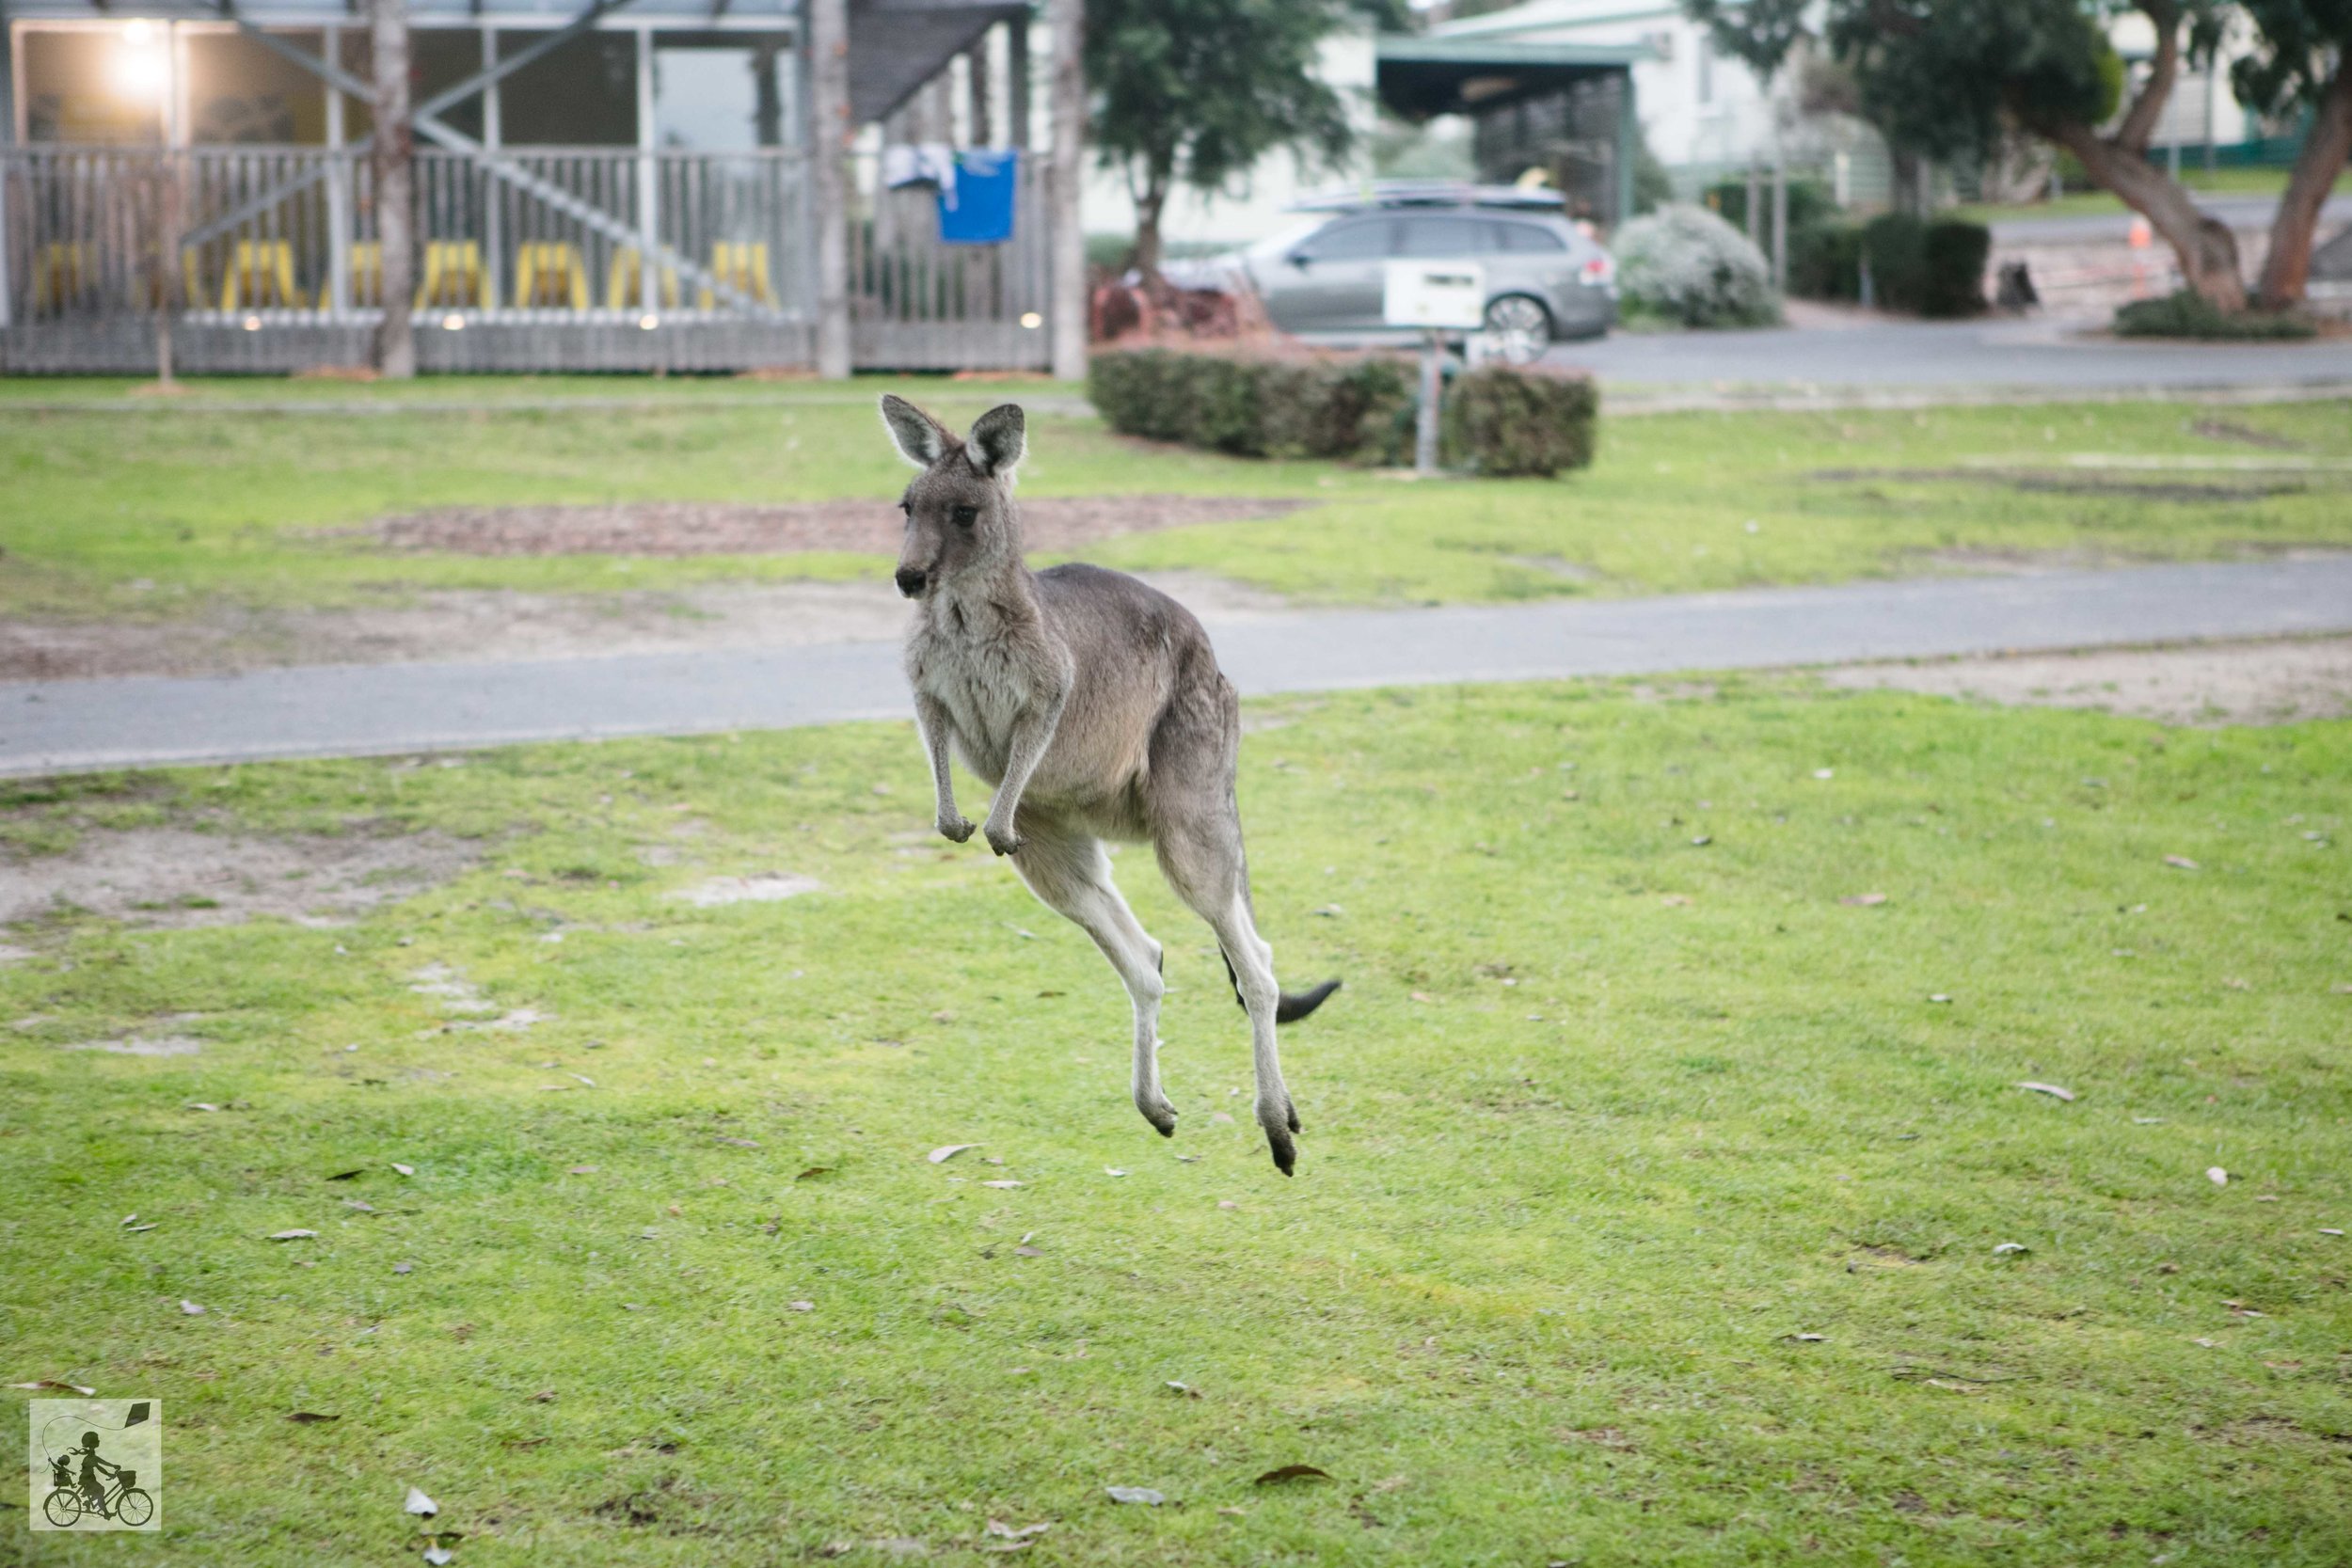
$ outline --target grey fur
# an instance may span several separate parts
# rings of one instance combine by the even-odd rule
[[[919,470],[901,501],[907,519],[897,581],[919,604],[905,641],[905,665],[935,787],[937,831],[961,844],[975,830],[956,807],[950,752],[996,789],[981,832],[997,854],[1009,856],[1036,896],[1088,932],[1120,975],[1134,1007],[1133,1098],[1139,1111],[1161,1133],[1173,1136],[1177,1113],[1162,1091],[1157,1066],[1162,947],[1145,933],[1112,881],[1103,840],[1152,842],[1169,886],[1214,929],[1252,1028],[1257,1117],[1284,1175],[1294,1170],[1298,1124],[1278,1061],[1275,1024],[1306,1016],[1337,984],[1288,997],[1277,988],[1270,949],[1255,929],[1234,784],[1239,741],[1238,702],[1199,622],[1176,601],[1126,575],[1074,563],[1033,573],[1025,565],[1013,479],[1025,444],[1023,410],[1008,404],[982,416],[963,441],[904,399],[882,397],[882,419],[902,455]]]

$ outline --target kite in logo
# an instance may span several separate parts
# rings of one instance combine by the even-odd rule
[[[69,1528],[87,1519],[100,1528],[138,1528],[148,1524],[156,1511],[153,1497],[138,1486],[138,1472],[105,1456],[100,1433],[90,1427],[109,1427],[119,1434],[148,1424],[152,1409],[151,1402],[133,1402],[119,1425],[90,1414],[87,1406],[71,1408],[41,1422],[38,1434],[40,1449],[50,1467],[50,1489],[41,1501],[42,1516],[52,1528]]]

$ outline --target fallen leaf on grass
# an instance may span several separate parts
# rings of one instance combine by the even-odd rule
[[[208,1309],[204,1307],[183,1298],[180,1304],[181,1310],[187,1315],[204,1315]]]
[[[1025,1540],[1043,1533],[1051,1528],[1051,1522],[1040,1522],[1016,1528],[992,1517],[986,1521],[985,1531],[991,1536],[1010,1540]]]
[[[1248,1511],[1239,1507],[1227,1506],[1216,1509],[1218,1515],[1239,1518],[1247,1516]]]
[[[1157,1506],[1166,1502],[1166,1497],[1161,1492],[1149,1488],[1113,1485],[1105,1488],[1107,1494],[1115,1503]]]
[[[1167,1387],[1181,1397],[1198,1400],[1202,1397],[1199,1391],[1182,1381],[1168,1380],[1166,1384]]]
[[[2058,1085],[2032,1081],[2019,1081],[2014,1086],[2033,1092],[2043,1094],[2066,1101],[2073,1101],[2076,1097],[2072,1090]]]
[[[1839,901],[1841,905],[1851,907],[1875,907],[1888,902],[1888,895],[1883,893],[1874,892],[1844,896]]]
[[[454,1560],[454,1554],[447,1548],[435,1544],[426,1547],[422,1554],[423,1560],[435,1568],[441,1568]]]
[[[2208,1167],[2205,1173],[2208,1180],[2218,1187],[2226,1186],[2229,1179],[2226,1169],[2217,1165],[2213,1167]]]
[[[814,1301],[801,1300],[795,1300],[787,1304],[789,1310],[800,1312],[809,1312],[814,1310]]]
[[[13,1388],[37,1391],[43,1390],[70,1391],[86,1397],[94,1396],[94,1389],[55,1379],[44,1379],[8,1385]]]
[[[337,1421],[340,1416],[306,1411],[296,1411],[287,1415],[286,1419],[296,1424],[309,1424]]]
[[[1797,1342],[1825,1342],[1825,1336],[1819,1333],[1804,1332],[1785,1335],[1781,1337],[1784,1340]]]
[[[715,1141],[731,1147],[755,1148],[760,1147],[758,1141],[725,1135],[714,1135]]]
[[[1329,1481],[1334,1479],[1329,1473],[1315,1465],[1299,1463],[1285,1465],[1263,1473],[1255,1478],[1254,1484],[1263,1486],[1298,1481],[1315,1480]]]
[[[427,1517],[435,1516],[438,1512],[438,1506],[430,1497],[412,1485],[408,1490],[403,1512],[412,1514]]]
[[[822,1165],[812,1165],[803,1169],[795,1177],[795,1180],[807,1180],[831,1171],[833,1167]]]
[[[1957,1393],[1968,1395],[1980,1395],[1987,1391],[1980,1386],[1933,1377],[1923,1380],[1929,1386]]]
[[[596,1174],[599,1168],[594,1164],[580,1164],[568,1168],[568,1174],[577,1175]]]
[[[928,1162],[934,1164],[940,1164],[960,1153],[982,1146],[977,1143],[943,1145],[930,1150],[927,1157]]]
[[[1932,993],[1926,999],[1932,1004],[1949,1004],[1953,1001],[1953,997],[1947,993]]]
[[[1025,1185],[1021,1180],[1006,1179],[986,1180],[979,1184],[987,1188],[1001,1190],[1009,1190],[1019,1189]]]
[[[398,1174],[404,1177],[413,1177],[415,1173],[413,1166],[396,1162],[390,1164],[390,1168]]]
[[[314,1238],[319,1233],[311,1229],[294,1228],[270,1234],[266,1239],[276,1242],[283,1242]]]
[[[2175,854],[2168,854],[2163,857],[2163,863],[2173,868],[2192,871],[2201,869],[2199,863],[2187,857]]]
[[[324,1180],[335,1181],[348,1180],[356,1179],[365,1173],[363,1168],[354,1168],[326,1176]]]
[[[220,1110],[220,1105],[209,1102],[188,1102],[187,1108],[206,1112],[216,1112]]]
[[[2319,1227],[2318,1234],[2341,1237],[2346,1233],[2344,1229],[2336,1227]]]
[[[2204,1348],[2217,1348],[2218,1342],[2209,1338],[2200,1337],[2192,1338],[2191,1342]]]
[[[1114,1167],[1105,1166],[1104,1171],[1107,1176],[1115,1178],[1122,1178],[1129,1174],[1125,1170]]]
[[[137,1225],[128,1226],[126,1229],[126,1233],[134,1234],[151,1231],[158,1227],[156,1222]]]
[[[401,1261],[393,1265],[393,1272],[397,1275],[405,1275],[413,1272],[414,1263],[406,1261]]]
[[[1042,1250],[1031,1245],[1024,1244],[1016,1246],[1013,1250],[1016,1256],[1035,1258],[1045,1256]]]
[[[379,1212],[373,1206],[362,1200],[357,1199],[344,1199],[343,1203],[345,1207],[363,1212],[373,1213]]]
[[[2026,1244],[2011,1242],[1997,1244],[1993,1250],[1996,1256],[2025,1253],[2030,1250]]]

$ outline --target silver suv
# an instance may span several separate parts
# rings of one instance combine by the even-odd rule
[[[1306,204],[1323,214],[1248,249],[1240,261],[1277,328],[1312,340],[1365,341],[1399,335],[1381,319],[1386,265],[1392,259],[1476,261],[1483,268],[1487,294],[1486,325],[1497,349],[1514,362],[1533,359],[1554,339],[1599,336],[1616,322],[1615,264],[1607,251],[1563,216],[1556,196],[1502,187],[1389,188]]]

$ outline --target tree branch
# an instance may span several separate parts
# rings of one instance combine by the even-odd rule
[[[2180,18],[2177,8],[2168,3],[2142,4],[2141,8],[2156,27],[2158,45],[2149,76],[2112,138],[2115,147],[2137,155],[2144,155],[2171,92],[2177,74],[2180,52]]]

